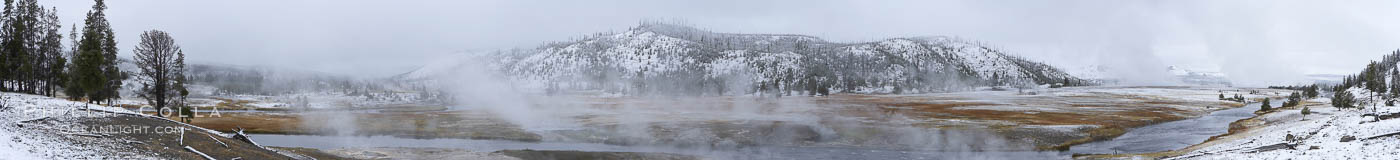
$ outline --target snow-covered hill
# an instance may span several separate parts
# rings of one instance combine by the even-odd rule
[[[524,88],[548,91],[571,90],[600,90],[612,93],[671,93],[711,95],[724,94],[780,93],[785,94],[821,94],[841,92],[870,93],[912,93],[966,90],[978,86],[1008,85],[1023,86],[1063,83],[1084,84],[1082,80],[1051,66],[1017,57],[977,43],[946,37],[895,38],[866,43],[844,43],[830,42],[811,36],[775,34],[743,34],[717,33],[679,25],[649,23],[618,33],[605,33],[574,41],[547,44],[533,49],[506,50],[472,54],[440,60],[417,70],[397,76],[400,80],[427,80],[462,74],[463,68],[478,67],[500,74]]]

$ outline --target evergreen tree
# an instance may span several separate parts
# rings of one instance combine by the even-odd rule
[[[1337,108],[1351,108],[1355,107],[1353,104],[1355,98],[1350,92],[1346,92],[1344,89],[1343,91],[1337,92],[1335,93],[1333,98],[1332,99],[1332,105]]]
[[[1374,61],[1370,62],[1366,68],[1363,72],[1362,77],[1364,88],[1370,91],[1368,98],[1371,98],[1370,104],[1373,106],[1377,105],[1375,100],[1374,100],[1378,93],[1386,93],[1387,87],[1384,80],[1386,76],[1380,64]]]
[[[1001,76],[1000,76],[999,72],[993,72],[993,76],[992,80],[993,82],[993,86],[1001,86],[1002,84]]]
[[[17,91],[25,93],[47,95],[53,95],[53,91],[59,83],[55,82],[66,63],[61,53],[54,52],[61,50],[62,45],[52,39],[61,39],[61,35],[55,34],[60,27],[55,10],[47,10],[37,4],[37,0],[6,0],[3,15],[0,15],[0,68],[0,91]]]
[[[39,7],[31,7],[31,5],[38,5],[32,0],[23,0],[16,2],[12,0],[7,0],[4,15],[4,22],[2,27],[4,35],[3,39],[0,39],[0,54],[7,58],[3,69],[4,73],[5,91],[18,91],[28,93],[32,93],[30,81],[36,65],[35,56],[32,49],[26,48],[33,36],[32,31],[32,26],[35,20],[33,10]]]
[[[11,69],[17,68],[13,65],[18,62],[17,57],[18,56],[12,55],[8,52],[0,51],[0,91],[11,91],[9,83],[13,74]],[[5,28],[9,28],[8,22],[10,15],[13,15],[13,0],[6,0],[5,2],[3,11],[0,15],[0,24],[5,24]],[[4,30],[0,30],[0,40],[8,40],[10,34]],[[1,46],[0,49],[4,49]]]
[[[1271,109],[1272,108],[1270,104],[1270,99],[1266,98],[1264,98],[1261,103],[1261,107],[1260,111],[1267,111]]]
[[[85,97],[90,103],[119,98],[118,90],[125,75],[117,68],[118,60],[116,56],[117,49],[112,31],[105,17],[104,11],[106,7],[102,0],[96,0],[96,3],[88,14],[83,31],[77,47],[72,66],[69,70],[69,86],[64,91],[74,98]]]
[[[5,44],[9,44],[2,41],[9,41],[14,33],[10,29],[14,27],[12,18],[15,14],[13,0],[6,0],[3,13],[0,13],[0,24],[4,24],[0,29],[0,91],[12,91],[13,84],[12,81],[17,80],[17,72],[23,62],[23,55],[16,55],[20,52],[13,52],[13,50],[7,50]]]
[[[1289,107],[1298,105],[1301,102],[1302,98],[1301,94],[1297,93],[1298,92],[1294,92],[1289,95],[1288,100],[1283,107]]]
[[[1393,68],[1389,75],[1390,75],[1391,78],[1389,78],[1390,86],[1389,93],[1390,97],[1400,97],[1400,70],[1397,70]]]
[[[56,92],[64,82],[65,77],[63,73],[67,64],[62,43],[63,36],[60,33],[61,23],[57,16],[57,8],[52,8],[43,15],[43,37],[38,46],[40,54],[44,55],[45,61],[42,79],[44,85],[43,94],[50,96],[56,96]]]
[[[1318,87],[1315,83],[1314,85],[1311,85],[1305,88],[1304,93],[1304,95],[1308,98],[1315,98],[1319,96]]]

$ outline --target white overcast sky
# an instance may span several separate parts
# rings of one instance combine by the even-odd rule
[[[599,32],[623,30],[644,19],[679,19],[695,26],[721,32],[808,34],[839,42],[872,41],[886,38],[937,35],[954,36],[993,44],[1009,52],[1065,67],[1100,65],[1124,72],[1159,70],[1168,65],[1225,72],[1237,83],[1256,85],[1300,80],[1304,74],[1346,74],[1358,71],[1364,64],[1400,47],[1400,1],[1286,1],[1268,0],[1194,1],[1136,1],[1114,0],[1056,1],[1027,0],[913,1],[855,0],[845,1],[794,0],[788,1],[733,0],[675,1],[656,0],[542,1],[516,0],[450,0],[431,1],[409,0],[311,0],[301,1],[273,0],[203,1],[172,0],[109,0],[108,17],[115,29],[123,56],[128,56],[141,31],[160,28],[171,33],[193,62],[278,67],[354,75],[385,76],[408,71],[423,63],[453,52],[530,47],[548,41],[559,41]],[[93,2],[80,0],[42,1],[42,5],[57,7],[65,24],[79,24]]]

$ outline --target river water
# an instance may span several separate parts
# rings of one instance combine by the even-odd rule
[[[1065,154],[1083,153],[1090,154],[1138,153],[1159,152],[1180,149],[1203,142],[1210,137],[1228,133],[1229,124],[1235,121],[1255,116],[1254,112],[1259,110],[1261,103],[1252,103],[1242,107],[1216,111],[1201,117],[1156,124],[1135,128],[1122,135],[1111,140],[1088,143],[1072,146]],[[1271,106],[1281,106],[1281,101],[1274,101]]]

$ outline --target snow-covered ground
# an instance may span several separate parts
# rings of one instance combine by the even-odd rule
[[[1362,115],[1372,113],[1369,109],[1362,110],[1352,109],[1338,109],[1326,104],[1329,100],[1325,98],[1310,100],[1320,104],[1309,106],[1312,114],[1304,116],[1299,109],[1284,110],[1255,117],[1266,125],[1223,138],[1207,143],[1198,149],[1170,159],[1394,159],[1400,156],[1400,135],[1385,135],[1400,132],[1400,119],[1375,120],[1377,118]],[[1376,114],[1400,114],[1400,107],[1389,107],[1383,106],[1377,108]],[[1289,135],[1296,137],[1293,141],[1286,140]]]
[[[0,124],[0,159],[180,159],[195,158],[193,152],[186,151],[190,146],[201,147],[202,153],[224,157],[242,157],[255,159],[285,157],[270,150],[253,145],[243,144],[229,138],[231,135],[163,118],[140,114],[127,109],[90,104],[36,95],[0,92]],[[214,141],[221,141],[223,148],[212,148]],[[186,139],[187,135],[191,137],[202,137],[195,139]]]
[[[155,157],[134,156],[128,157],[113,153],[121,151],[102,148],[89,147],[65,142],[53,135],[35,134],[40,132],[28,131],[21,126],[35,121],[48,120],[69,120],[77,118],[113,116],[110,114],[81,114],[86,112],[76,111],[82,108],[119,113],[135,113],[125,109],[95,105],[84,105],[83,103],[41,96],[35,95],[0,92],[0,102],[4,107],[0,109],[0,155],[0,159],[99,159],[103,158],[144,159],[151,159]],[[98,156],[100,155],[113,155],[110,157]]]

